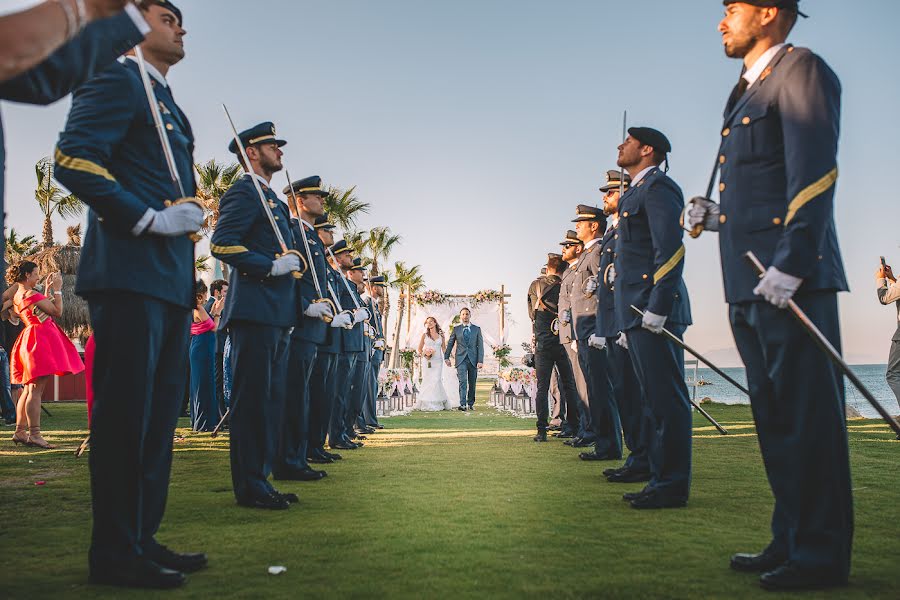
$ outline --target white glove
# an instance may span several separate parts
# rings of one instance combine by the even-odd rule
[[[642,321],[642,327],[656,334],[662,333],[667,317],[665,316],[657,315],[648,311],[645,311]]]
[[[571,322],[571,311],[570,309],[566,309],[560,314],[559,319],[560,317],[560,322],[567,325]]]
[[[753,290],[754,294],[763,296],[769,302],[779,308],[785,308],[792,297],[802,283],[802,279],[789,275],[778,270],[777,268],[770,266],[758,285]]]
[[[378,350],[383,350],[385,347],[385,340],[381,339],[379,339],[374,342],[373,347]]]
[[[304,315],[313,318],[323,319],[333,317],[331,306],[324,302],[317,302],[315,303],[311,303],[304,312]]]
[[[577,353],[577,341],[575,341],[573,340],[570,345],[571,349],[575,352]]]
[[[592,334],[588,340],[588,344],[592,347],[596,349],[601,350],[606,347],[606,338]]]
[[[612,285],[615,280],[617,275],[616,270],[612,263],[607,270],[607,284]]]
[[[717,203],[707,198],[698,196],[693,198],[689,201],[688,218],[688,224],[691,229],[701,223],[705,231],[718,231],[719,225],[720,207]]]
[[[277,258],[273,261],[270,275],[274,277],[282,276],[295,271],[299,271],[301,265],[299,256],[292,253],[288,253]]]
[[[169,237],[174,237],[197,232],[202,226],[204,218],[203,210],[193,202],[185,202],[173,205],[159,211],[152,209],[152,219],[147,229],[149,233]]]
[[[366,308],[362,307],[357,309],[353,313],[353,323],[356,324],[360,323],[369,319],[370,317],[369,311]]]
[[[334,317],[330,325],[333,328],[338,328],[342,327],[346,328],[352,324],[352,318],[350,314],[344,313],[340,313]]]
[[[599,286],[598,280],[596,276],[592,276],[587,279],[585,284],[584,291],[587,296],[592,296]]]
[[[624,332],[620,332],[618,337],[615,343],[626,350],[628,350],[628,343],[626,334]]]

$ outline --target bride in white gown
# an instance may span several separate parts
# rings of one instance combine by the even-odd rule
[[[428,317],[425,323],[426,331],[422,336],[418,349],[422,359],[421,365],[422,377],[421,390],[418,395],[414,410],[429,411],[451,410],[452,406],[443,381],[443,368],[444,364],[443,355],[446,345],[443,333],[435,318]]]

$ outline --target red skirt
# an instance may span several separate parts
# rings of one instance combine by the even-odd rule
[[[62,332],[52,319],[46,319],[43,323],[28,325],[20,334],[13,347],[11,359],[11,382],[19,384],[31,384],[38,378],[51,375],[59,376],[78,373],[84,370],[84,365],[74,345]]]

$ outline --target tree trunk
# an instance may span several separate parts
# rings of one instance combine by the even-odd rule
[[[42,233],[43,243],[44,249],[49,248],[54,245],[53,236],[53,230],[52,223],[50,215],[46,215],[44,219]]]
[[[401,293],[399,302],[398,313],[393,339],[391,359],[390,362],[391,368],[397,368],[400,353],[399,342],[401,327],[405,310],[405,295]]]
[[[390,309],[390,298],[388,288],[384,288],[384,294],[382,298],[383,302],[382,303],[382,330],[383,332],[387,331],[387,325],[389,317]]]

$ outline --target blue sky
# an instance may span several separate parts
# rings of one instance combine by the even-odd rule
[[[716,27],[724,9],[717,0],[675,3],[667,0],[596,1],[466,0],[439,2],[380,0],[280,1],[184,0],[187,58],[170,72],[174,95],[191,120],[197,137],[196,160],[227,159],[228,130],[218,104],[226,102],[240,127],[271,119],[287,141],[285,161],[294,178],[318,173],[329,184],[356,188],[373,209],[360,223],[362,228],[386,224],[405,239],[393,258],[422,266],[429,286],[453,294],[506,285],[512,297],[514,348],[530,336],[524,294],[549,250],[554,252],[579,203],[599,204],[603,173],[614,166],[623,110],[627,109],[629,124],[651,125],[665,132],[673,143],[671,175],[689,197],[703,192],[717,148],[722,106],[740,71],[740,62],[725,58]],[[839,76],[844,88],[836,220],[852,293],[840,295],[846,355],[854,362],[884,362],[896,321],[895,311],[877,304],[872,276],[882,253],[899,268],[898,204],[892,184],[900,92],[895,63],[900,47],[894,24],[900,21],[900,2],[868,0],[864,9],[834,0],[801,1],[810,18],[799,22],[790,41],[822,54]],[[9,225],[20,231],[40,233],[40,217],[33,200],[33,162],[50,153],[66,118],[67,99],[47,109],[3,104],[7,150],[7,208]],[[709,234],[687,242],[686,272],[695,321],[686,338],[700,350],[715,350],[733,347],[722,290],[717,240]],[[0,0],[0,13],[34,3],[23,0]]]

